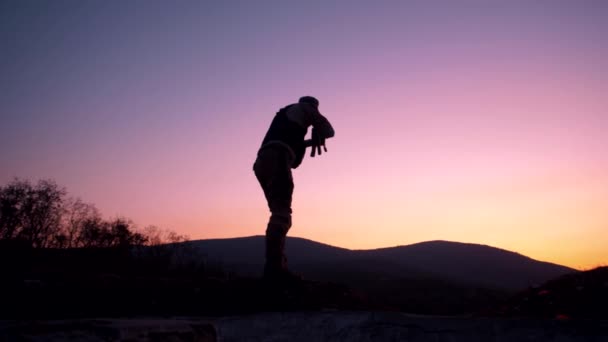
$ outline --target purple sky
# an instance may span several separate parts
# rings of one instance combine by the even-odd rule
[[[295,172],[294,226],[290,234],[350,248],[371,248],[438,239],[482,243],[517,251],[532,257],[583,268],[608,262],[608,136],[608,39],[608,1],[329,1],[72,1],[3,1],[0,6],[0,185],[16,176],[30,179],[53,178],[73,195],[95,204],[107,216],[125,215],[142,226],[156,224],[198,238],[263,234],[268,213],[251,168],[258,146],[275,111],[305,94],[320,98],[320,108],[336,128],[336,138],[328,142],[329,154],[307,161]]]

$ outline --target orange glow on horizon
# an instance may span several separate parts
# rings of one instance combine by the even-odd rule
[[[608,2],[601,1],[523,2],[478,3],[405,1],[332,3],[311,11],[305,5],[288,2],[222,2],[200,1],[142,6],[137,2],[84,2],[76,8],[49,1],[43,7],[8,4],[4,24],[6,58],[0,58],[0,72],[6,85],[0,93],[0,141],[0,186],[16,176],[32,180],[52,178],[74,195],[96,205],[105,217],[126,216],[142,227],[156,225],[196,239],[263,235],[269,212],[251,166],[275,111],[307,94],[320,99],[320,110],[336,129],[336,136],[327,142],[328,152],[317,158],[306,158],[294,174],[293,226],[288,234],[347,248],[378,248],[434,240],[444,240],[484,244],[517,252],[532,258],[583,269],[608,264],[608,39]]]

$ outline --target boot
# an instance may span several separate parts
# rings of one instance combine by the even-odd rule
[[[301,280],[301,277],[289,271],[287,265],[287,259],[284,252],[286,237],[286,229],[278,225],[273,224],[269,224],[266,233],[266,261],[264,269],[264,279],[270,282],[285,284]]]

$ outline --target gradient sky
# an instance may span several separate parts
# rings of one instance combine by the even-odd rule
[[[306,94],[318,97],[321,110],[336,128],[336,137],[328,141],[329,152],[318,158],[307,158],[295,172],[294,225],[289,234],[354,249],[401,245],[436,239],[486,244],[510,250],[538,259],[583,269],[608,263],[608,1],[117,1],[48,1],[1,1],[0,10],[0,185],[16,177],[31,179],[52,178],[74,195],[95,204],[106,217],[127,216],[142,227],[153,224],[198,238],[236,237],[263,234],[268,215],[265,200],[251,169],[259,145],[276,110]]]

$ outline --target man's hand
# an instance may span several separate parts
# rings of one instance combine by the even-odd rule
[[[326,153],[327,149],[325,145],[325,139],[317,130],[313,128],[312,133],[312,139],[310,140],[305,141],[305,145],[308,146],[312,146],[311,157],[315,157],[316,154],[321,155],[322,153],[321,146]]]
[[[312,145],[311,157],[315,157],[316,154],[321,155],[322,153],[321,147],[323,147],[323,149],[326,153],[327,151],[327,149],[324,143],[322,144],[324,145]]]

